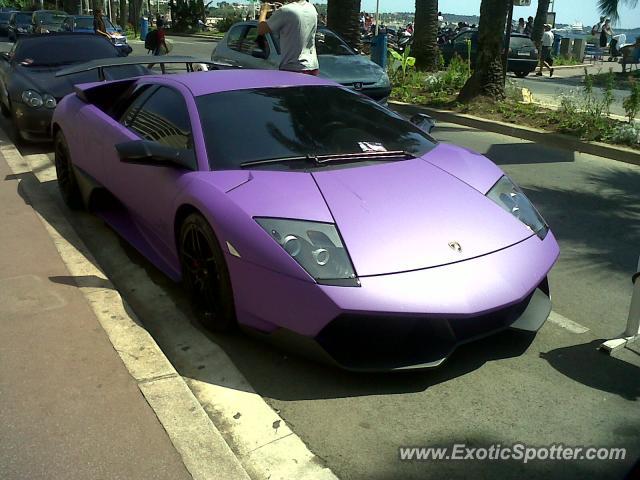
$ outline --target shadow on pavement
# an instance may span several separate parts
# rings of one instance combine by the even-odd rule
[[[489,158],[498,165],[512,165],[575,162],[575,152],[564,149],[551,149],[543,143],[508,143],[506,144],[493,144],[485,154]]]
[[[540,353],[540,357],[545,360],[556,370],[577,382],[595,389],[619,395],[627,400],[635,401],[640,399],[640,369],[636,366],[599,351],[598,348],[604,340],[600,339],[588,343],[559,348],[546,352]],[[589,364],[589,368],[584,367]]]
[[[572,245],[581,247],[580,262],[588,266],[602,265],[604,273],[609,268],[620,272],[632,274],[631,269],[637,264],[638,246],[640,242],[640,170],[624,169],[611,169],[601,174],[588,176],[586,182],[588,190],[577,191],[569,189],[535,187],[526,189],[528,195],[552,227],[554,234],[560,242],[568,242]]]

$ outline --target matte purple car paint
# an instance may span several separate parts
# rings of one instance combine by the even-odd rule
[[[181,279],[175,235],[175,218],[186,205],[201,212],[213,227],[225,254],[231,278],[239,323],[268,333],[283,327],[304,336],[313,337],[342,313],[417,315],[423,317],[471,317],[512,305],[525,299],[544,279],[559,255],[558,245],[551,231],[543,241],[484,195],[504,173],[485,157],[451,145],[440,145],[420,159],[311,173],[262,171],[209,171],[203,136],[193,96],[228,90],[295,85],[335,85],[331,81],[309,76],[273,71],[227,71],[158,77],[146,76],[138,81],[168,85],[182,93],[189,109],[200,172],[185,172],[170,168],[126,164],[119,161],[113,144],[138,137],[103,112],[71,95],[59,103],[53,123],[64,131],[74,163],[115,194],[126,207],[130,218],[124,220],[109,212],[102,214],[113,226],[174,280]],[[360,279],[361,287],[320,286],[253,220],[254,216],[293,218],[337,223]],[[451,240],[462,244],[461,254],[447,246]],[[229,252],[227,241],[240,253],[240,259]]]

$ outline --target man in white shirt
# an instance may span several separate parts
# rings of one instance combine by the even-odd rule
[[[554,41],[554,35],[551,31],[551,24],[545,24],[541,44],[542,45],[541,54],[540,69],[538,73],[535,74],[538,76],[542,76],[543,67],[545,66],[549,69],[550,73],[550,77],[552,77],[554,72],[553,65],[553,58],[551,52]]]
[[[262,35],[271,32],[279,38],[281,54],[280,70],[290,71],[314,75],[319,75],[319,66],[315,46],[315,39],[317,28],[317,12],[314,6],[305,0],[289,0],[286,4],[272,13],[271,17],[267,21],[267,13],[272,10],[271,4],[262,3],[257,34]]]

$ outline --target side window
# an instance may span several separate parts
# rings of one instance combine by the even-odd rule
[[[241,43],[240,51],[248,55],[252,55],[253,50],[257,49],[261,50],[264,54],[265,58],[269,56],[269,46],[265,36],[258,36],[257,27],[251,25],[248,29]]]
[[[137,113],[145,102],[156,89],[150,85],[135,86],[132,92],[127,92],[120,101],[117,101],[113,108],[111,116],[117,119],[122,124],[127,127],[130,126]]]
[[[166,87],[159,87],[150,96],[135,115],[132,122],[127,126],[133,131],[145,139],[157,142],[170,147],[186,149],[193,149],[188,111],[183,98],[177,91]]]
[[[244,31],[246,27],[242,25],[239,25],[231,29],[227,38],[227,45],[230,49],[234,50],[239,51],[241,46],[241,41]]]

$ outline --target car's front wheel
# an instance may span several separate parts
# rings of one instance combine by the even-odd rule
[[[231,331],[236,325],[236,321],[232,287],[224,256],[214,232],[204,217],[196,212],[188,216],[182,223],[179,234],[179,252],[182,269],[183,281],[187,290],[191,294],[194,306],[202,322],[206,327],[216,331]]]
[[[58,131],[55,137],[55,144],[54,148],[55,164],[58,186],[64,201],[71,209],[79,209],[82,205],[82,198],[80,189],[74,172],[72,166],[71,159],[65,137],[62,131]]]

